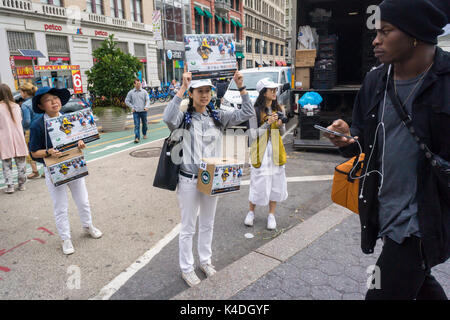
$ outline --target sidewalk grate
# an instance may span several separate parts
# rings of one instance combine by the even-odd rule
[[[159,157],[161,152],[161,148],[159,147],[152,147],[150,148],[145,148],[133,151],[130,154],[130,156],[138,158],[146,158]]]

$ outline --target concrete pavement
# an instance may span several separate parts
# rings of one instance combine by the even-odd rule
[[[215,276],[205,280],[197,286],[189,289],[174,297],[175,300],[228,300],[290,300],[294,299],[305,300],[363,300],[367,289],[367,282],[369,278],[368,267],[374,265],[381,251],[381,241],[378,242],[374,254],[364,255],[360,249],[360,228],[358,216],[337,205],[333,204],[295,227],[218,272]],[[450,261],[432,268],[432,273],[441,284],[449,297],[450,295]]]

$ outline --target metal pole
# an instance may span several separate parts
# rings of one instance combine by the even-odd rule
[[[163,46],[164,64],[164,74],[163,85],[160,87],[164,87],[165,82],[166,84],[167,74],[167,65],[165,47],[165,39],[164,35],[165,29],[165,24],[163,20],[162,19],[163,15],[165,12],[165,0],[162,0],[163,6],[163,11],[161,14],[161,25],[162,33],[161,31],[162,37]]]

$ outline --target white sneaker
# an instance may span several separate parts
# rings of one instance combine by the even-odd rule
[[[18,186],[18,190],[21,191],[26,191],[26,188],[24,184],[22,184]]]
[[[14,186],[8,186],[6,190],[5,191],[6,194],[10,194],[14,193],[15,189],[14,190]]]
[[[204,272],[207,277],[210,277],[217,273],[214,266],[210,264],[202,264],[201,266],[200,264],[200,269]]]
[[[248,226],[253,226],[254,217],[254,213],[253,211],[249,211],[245,219],[244,224]]]
[[[89,233],[92,238],[97,239],[103,236],[102,232],[100,230],[91,225],[92,226],[86,227],[84,228],[87,233]]]
[[[201,281],[196,274],[195,271],[190,271],[192,272],[186,273],[182,272],[182,277],[189,286],[192,287],[199,284]]]
[[[74,252],[74,248],[72,244],[71,239],[66,239],[68,240],[64,240],[62,245],[63,253],[67,255],[73,254]]]
[[[267,229],[272,230],[276,229],[276,223],[275,216],[273,214],[269,214],[268,219],[267,225]]]

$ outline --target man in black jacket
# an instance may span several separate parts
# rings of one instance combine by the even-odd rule
[[[360,180],[359,211],[361,226],[361,250],[367,254],[373,253],[377,238],[384,240],[382,252],[376,264],[380,282],[367,291],[366,299],[447,299],[444,290],[431,274],[431,267],[446,261],[450,254],[450,191],[448,182],[438,178],[434,162],[430,161],[413,136],[400,119],[388,94],[389,90],[395,93],[412,119],[412,125],[418,137],[432,152],[446,161],[450,161],[450,54],[437,47],[437,37],[447,23],[447,16],[428,0],[385,0],[380,4],[381,22],[374,42],[374,53],[384,65],[367,74],[354,105],[351,129],[343,120],[335,120],[329,129],[359,138],[352,139],[326,134],[345,157],[353,157],[361,152],[365,153],[364,170]]]

